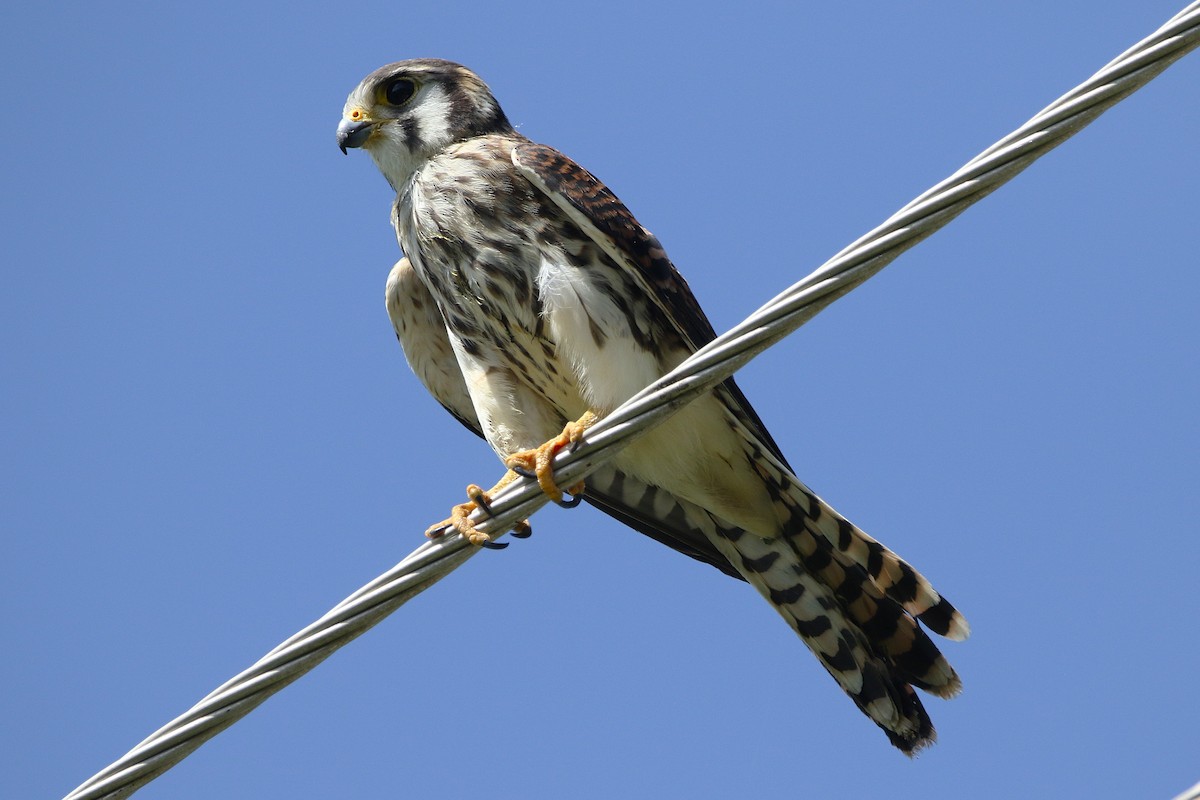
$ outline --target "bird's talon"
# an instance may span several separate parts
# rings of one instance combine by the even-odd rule
[[[556,501],[559,506],[566,509],[574,508],[580,504],[583,498],[583,494],[581,490],[578,492],[571,492],[569,497]]]
[[[513,465],[509,464],[508,468],[520,477],[532,480],[537,480],[537,476],[536,473],[519,465]]]
[[[486,539],[478,543],[482,548],[493,550],[502,550],[508,547],[510,543],[504,542],[497,542]]]
[[[559,501],[559,505],[564,508],[573,508],[579,505],[583,498],[586,489],[586,485],[582,480],[565,491],[571,496],[567,499]]]
[[[523,520],[514,524],[513,528],[511,530],[511,534],[513,537],[522,539],[529,538],[532,534],[532,529],[527,520]]]
[[[466,493],[470,501],[480,508],[489,516],[494,516],[490,504],[488,494],[483,491],[478,485],[472,484],[467,486]]]
[[[535,448],[514,453],[505,458],[505,464],[512,474],[532,480],[536,480],[545,494],[557,504],[570,508],[578,504],[579,500],[575,498],[564,500],[562,490],[554,483],[553,472],[553,461],[556,454],[561,450],[573,451],[580,441],[585,432],[597,419],[590,410],[577,421],[568,423],[560,434]]]

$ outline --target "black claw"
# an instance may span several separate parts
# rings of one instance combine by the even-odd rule
[[[479,496],[470,498],[476,505],[479,508],[489,517],[494,516],[490,504],[484,495],[481,492]]]
[[[582,502],[583,497],[582,493],[573,496],[569,496],[569,499],[564,499],[555,502],[561,507],[567,509],[573,508],[577,506]]]
[[[485,549],[496,550],[502,550],[508,547],[509,543],[504,542],[484,541],[479,545]]]
[[[522,539],[529,538],[532,534],[532,529],[528,522],[522,521],[515,525],[510,532],[513,537]]]
[[[582,495],[577,495],[567,500],[562,500],[554,501],[561,507],[570,509],[578,506],[582,499]],[[527,470],[521,467],[509,467],[514,473],[523,478],[537,481],[539,477],[534,473]]]
[[[527,470],[522,467],[514,466],[508,468],[521,477],[532,480],[538,480],[537,475],[533,472]]]

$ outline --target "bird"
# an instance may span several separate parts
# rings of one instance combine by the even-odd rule
[[[504,480],[486,492],[473,485],[448,522],[477,546],[493,544],[465,516],[518,474],[535,477],[552,499],[564,500],[549,463],[555,452],[580,440],[588,426],[715,338],[716,332],[660,243],[599,179],[554,148],[533,141],[515,129],[484,80],[464,65],[431,57],[389,63],[366,76],[349,95],[336,131],[339,148],[366,150],[396,195],[390,214],[402,255],[389,274],[385,295],[387,311],[408,363],[424,386],[460,423],[486,440],[508,468]],[[954,641],[965,639],[970,629],[963,615],[909,564],[835,511],[800,480],[732,377],[640,437],[568,493],[655,540],[753,586],[789,625],[855,704],[902,752],[911,755],[936,740],[935,729],[916,689],[947,699],[961,691],[961,680],[925,629]]]

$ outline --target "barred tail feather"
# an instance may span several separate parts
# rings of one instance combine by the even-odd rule
[[[936,740],[935,729],[915,689],[950,698],[961,690],[961,681],[920,623],[937,633],[960,639],[969,632],[965,620],[923,577],[901,559],[841,517],[767,454],[753,453],[750,446],[747,459],[763,481],[776,508],[779,527],[773,536],[748,530],[671,492],[615,469],[603,468],[588,479],[587,499],[628,524],[677,549],[748,581],[780,614],[858,707],[884,731],[893,745],[910,754]]]
[[[911,649],[897,657],[888,652],[889,643],[872,640],[868,632],[872,620],[848,607],[837,588],[829,585],[819,571],[808,570],[789,538],[766,539],[731,527],[719,527],[720,541],[713,541],[787,622],[860,709],[881,728],[896,747],[909,754],[933,742],[936,736],[931,720],[912,687],[927,682],[913,673],[924,676],[930,672],[924,652],[916,659],[908,654],[920,651]],[[910,617],[910,631],[921,633]],[[916,670],[909,669],[909,661],[915,662]],[[941,682],[957,681],[955,676]],[[904,638],[892,636],[898,642]]]
[[[793,532],[804,529],[825,542],[818,549],[834,553],[839,562],[859,567],[872,583],[903,607],[904,611],[918,619],[932,631],[951,640],[961,641],[968,637],[970,629],[965,617],[937,592],[929,581],[900,557],[847,520],[821,499],[775,458],[756,444],[748,442],[751,448],[750,463],[766,483],[779,508],[786,529]]]

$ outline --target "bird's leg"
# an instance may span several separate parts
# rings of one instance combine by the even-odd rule
[[[450,517],[428,528],[425,535],[430,538],[435,538],[441,535],[446,528],[450,527],[458,531],[473,544],[494,549],[503,549],[507,544],[493,542],[490,536],[477,530],[468,516],[478,507],[491,514],[489,503],[493,495],[518,477],[512,470],[508,470],[498,483],[485,493],[478,485],[472,484],[465,489],[469,501],[453,506]],[[512,535],[519,538],[527,538],[532,532],[527,520],[522,520],[512,527]]]
[[[554,502],[567,507],[578,505],[582,498],[585,483],[581,482],[567,489],[573,499],[564,502],[562,492],[553,479],[552,460],[561,448],[578,443],[586,429],[598,420],[590,410],[578,420],[567,424],[559,435],[534,449],[515,453],[504,459],[508,470],[498,483],[486,492],[477,485],[471,484],[466,488],[467,502],[453,506],[450,517],[428,528],[425,536],[436,539],[449,527],[458,531],[473,544],[494,549],[503,549],[507,544],[493,542],[490,536],[477,530],[469,517],[477,507],[490,514],[489,504],[492,496],[519,476],[537,479],[540,487]],[[514,524],[512,535],[518,538],[527,538],[532,532],[527,519]]]
[[[573,496],[571,501],[564,501],[562,491],[555,482],[553,476],[552,462],[558,451],[564,447],[578,443],[586,430],[597,421],[597,417],[589,410],[579,420],[568,423],[559,435],[536,448],[512,454],[505,459],[505,464],[511,471],[524,477],[535,478],[546,495],[561,506],[572,507],[580,502],[584,488],[584,483],[580,482],[567,490]]]

